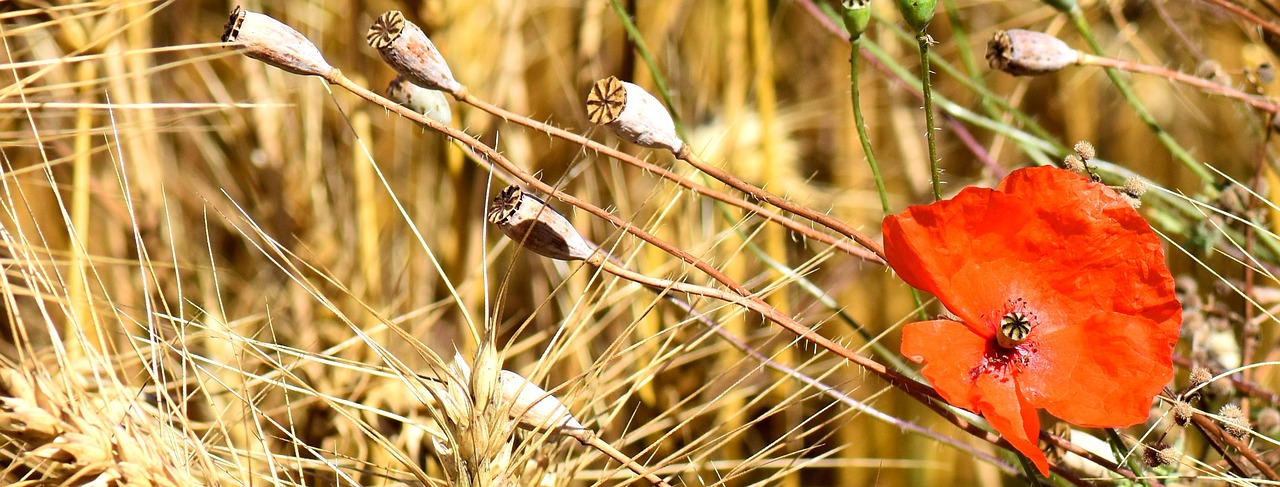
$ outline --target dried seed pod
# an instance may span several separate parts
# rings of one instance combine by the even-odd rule
[[[386,91],[388,98],[408,108],[446,125],[451,123],[451,111],[448,98],[443,92],[421,87],[411,82],[403,76],[399,76],[391,82]]]
[[[384,13],[378,17],[367,33],[367,41],[395,71],[413,83],[425,88],[442,91],[458,96],[462,90],[462,85],[455,80],[445,60],[434,45],[420,28],[406,19],[400,11],[393,10]]]
[[[582,237],[564,216],[538,198],[513,185],[507,187],[493,199],[487,215],[488,221],[498,226],[508,238],[512,239],[531,251],[550,258],[562,260],[585,260],[596,251]]]
[[[296,74],[305,75],[325,76],[334,69],[324,58],[316,46],[299,32],[285,24],[267,15],[242,9],[238,5],[231,14],[222,38],[222,42],[234,44],[248,56],[283,70]]]
[[[610,76],[596,82],[589,93],[586,100],[588,118],[593,123],[605,125],[626,141],[645,147],[666,149],[678,155],[684,147],[684,143],[677,134],[674,123],[670,115],[659,100],[637,85]]]
[[[499,389],[505,404],[510,407],[510,415],[518,421],[519,426],[532,430],[585,430],[584,426],[576,420],[560,400],[518,374],[508,370],[501,370],[499,374]]]
[[[989,42],[986,56],[990,67],[1018,76],[1027,76],[1051,73],[1078,62],[1081,56],[1079,52],[1071,48],[1064,42],[1047,34],[1019,29],[997,31]]]

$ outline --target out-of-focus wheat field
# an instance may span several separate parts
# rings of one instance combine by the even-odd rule
[[[458,353],[470,362],[490,329],[503,365],[555,394],[584,426],[675,485],[1026,485],[1016,457],[947,423],[887,383],[736,306],[690,298],[692,306],[756,353],[748,353],[648,289],[575,262],[552,261],[521,249],[484,220],[488,201],[508,183],[449,140],[318,78],[293,75],[227,49],[219,41],[235,1],[0,2],[0,163],[0,262],[4,262],[0,427],[5,481],[23,485],[450,485],[440,449],[441,407],[408,372],[438,371]],[[399,9],[429,35],[468,92],[507,109],[614,146],[717,190],[737,193],[664,153],[630,146],[588,121],[583,101],[594,81],[612,75],[663,94],[694,152],[748,181],[852,225],[878,240],[883,212],[853,121],[848,39],[831,0],[339,1],[243,2],[299,30],[345,75],[379,93],[396,76],[364,38],[378,14]],[[1276,374],[1277,247],[1270,188],[1279,188],[1267,113],[1151,75],[1123,74],[1169,142],[1188,151],[1184,162],[1142,121],[1099,67],[1072,67],[1042,77],[1016,78],[986,67],[986,42],[996,30],[1022,28],[1052,33],[1082,51],[1090,48],[1066,15],[1040,1],[944,0],[930,28],[939,156],[947,195],[969,185],[991,186],[1013,168],[1060,161],[1078,139],[1093,142],[1108,181],[1139,174],[1153,186],[1141,211],[1163,236],[1190,315],[1174,388],[1182,387],[1191,360],[1219,371],[1260,363],[1216,391],[1207,408],[1242,402],[1254,419],[1253,449],[1274,465]],[[883,363],[919,370],[897,354],[899,326],[917,317],[917,302],[893,273],[597,153],[452,101],[452,122],[549,184],[593,203],[714,265],[798,321]],[[1275,1],[1081,1],[1082,16],[1107,56],[1187,73],[1263,95],[1274,94],[1274,57],[1255,21],[1219,6],[1226,2],[1280,24]],[[890,0],[876,0],[857,86],[893,212],[932,201],[916,42]],[[523,430],[509,437],[476,439],[511,451],[485,468],[504,469],[519,486],[646,484],[629,470],[571,439]],[[1216,484],[1236,475],[1197,433],[1170,425],[1167,404],[1155,403],[1152,422],[1119,431],[1130,446],[1163,441],[1187,455],[1166,485]],[[550,199],[584,235],[639,272],[712,286],[708,276],[600,219]],[[1081,460],[1080,478],[1108,482],[1106,473]],[[627,36],[622,16],[633,18],[641,43]],[[923,294],[927,315],[944,310]],[[763,366],[761,356],[794,369]],[[934,436],[901,428],[906,420]]]

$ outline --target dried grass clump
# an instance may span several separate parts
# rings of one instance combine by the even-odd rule
[[[6,364],[0,370],[0,435],[5,439],[0,448],[8,462],[3,471],[3,478],[12,484],[126,486],[184,486],[198,484],[184,458],[179,458],[164,442],[179,439],[174,430],[143,412],[155,410],[113,387],[94,390],[84,387],[79,378],[63,377],[62,384],[73,384],[74,390],[68,391],[56,387],[54,378]]]

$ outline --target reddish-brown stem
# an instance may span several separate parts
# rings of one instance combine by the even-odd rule
[[[1280,36],[1280,27],[1277,26],[1259,17],[1250,11],[1231,2],[1224,0],[1206,0],[1254,24],[1276,36]]]
[[[543,182],[514,164],[495,150],[463,132],[393,102],[353,82],[336,68],[325,75],[324,79],[384,108],[424,126],[460,141],[530,187],[606,220],[614,225],[656,247],[693,265],[738,294],[733,296],[713,288],[706,288],[730,297],[726,301],[743,306],[788,329],[802,338],[863,367],[911,395],[921,397],[938,397],[934,390],[875,361],[857,354],[808,328],[764,301],[712,266],[685,251],[658,238],[591,203],[564,192]]]
[[[1153,66],[1129,61],[1097,56],[1081,52],[1077,64],[1084,66],[1097,66],[1107,68],[1113,68],[1125,71],[1155,75],[1174,81],[1193,86],[1211,94],[1228,97],[1242,101],[1261,111],[1274,114],[1280,111],[1280,106],[1261,97],[1244,92],[1235,88],[1210,81],[1203,78],[1157,66]]]
[[[832,246],[841,251],[858,258],[883,265],[883,260],[875,254],[802,224],[794,220],[760,206],[730,195],[698,184],[667,169],[575,133],[509,111],[480,99],[466,90],[456,95],[457,99],[510,122],[516,123],[579,145],[646,171],[654,173],[700,195],[735,206],[783,226],[807,237]]]
[[[648,276],[627,269],[608,260],[604,253],[596,253],[587,262],[620,277],[653,287],[712,298],[741,306],[762,315],[767,319],[801,337],[869,370],[908,393],[916,396],[923,401],[927,398],[940,399],[936,392],[930,387],[903,375],[869,358],[859,355],[823,336],[755,296],[740,296],[718,289]]]
[[[589,431],[583,430],[582,431],[571,433],[570,436],[576,439],[581,443],[592,447],[603,453],[613,459],[621,463],[629,469],[654,484],[660,487],[671,487],[671,485],[654,473],[649,471],[643,466],[639,464],[625,454],[618,450]]]
[[[847,224],[824,213],[818,212],[773,194],[742,180],[718,167],[708,164],[698,156],[685,144],[680,152],[675,156],[714,178],[736,189],[772,205],[820,224],[852,239],[859,244],[875,253],[881,260],[886,261],[884,251],[881,245]]]
[[[1280,403],[1280,394],[1273,393],[1257,385],[1231,375],[1224,378],[1230,381],[1233,387],[1238,391],[1249,396],[1261,398],[1273,404]],[[1174,355],[1174,362],[1183,367],[1189,368],[1193,365],[1190,359],[1179,355]]]

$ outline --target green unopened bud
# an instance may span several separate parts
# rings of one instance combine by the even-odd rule
[[[1043,0],[1044,3],[1064,13],[1068,13],[1077,8],[1077,0]]]
[[[869,23],[871,17],[870,0],[842,0],[843,12],[843,19],[851,40],[855,40],[859,39],[866,29]]]
[[[898,8],[908,25],[912,29],[917,33],[922,33],[926,28],[933,18],[936,10],[936,0],[897,0]]]

